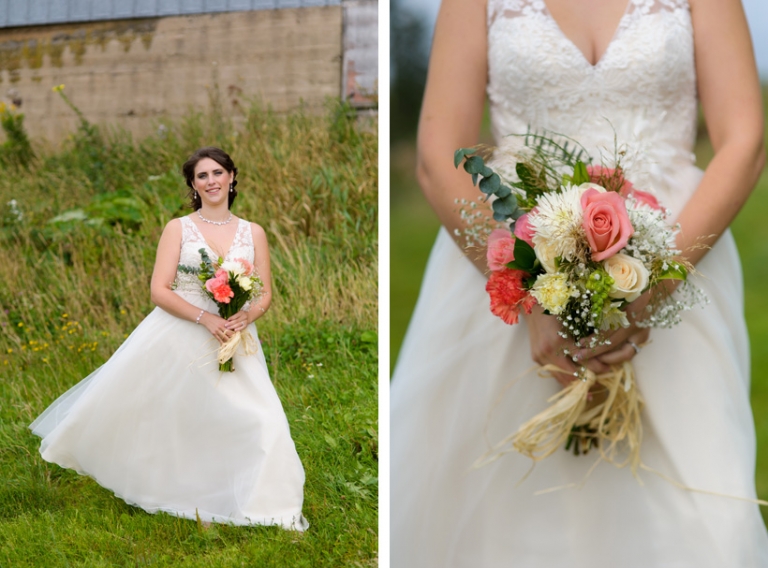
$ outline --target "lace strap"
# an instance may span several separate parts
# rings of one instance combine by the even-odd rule
[[[535,13],[543,13],[547,11],[546,5],[543,0],[488,0],[487,5],[487,20],[488,28],[499,17],[511,18],[528,15]]]
[[[250,223],[242,218],[238,220],[238,226],[235,238],[230,249],[235,249],[239,247],[248,247],[253,248],[253,243],[252,234],[250,230]]]
[[[186,243],[191,242],[195,242],[196,233],[194,223],[190,220],[188,216],[182,216],[180,220],[182,227],[182,231],[181,246],[183,247]]]

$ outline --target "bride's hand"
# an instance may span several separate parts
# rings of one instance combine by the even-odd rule
[[[201,317],[199,321],[220,343],[224,343],[229,339],[233,332],[228,329],[226,320],[215,314],[206,311]]]
[[[646,292],[627,306],[627,315],[630,325],[625,328],[620,328],[605,336],[609,343],[592,348],[583,348],[576,351],[574,356],[576,360],[583,361],[585,365],[590,361],[596,360],[606,365],[616,365],[630,360],[636,356],[643,344],[649,342],[650,330],[645,327],[640,327],[636,324],[649,301],[650,293]]]
[[[564,338],[558,335],[562,328],[561,324],[557,318],[551,315],[546,315],[540,307],[536,305],[530,315],[526,316],[526,321],[528,325],[530,335],[531,353],[533,360],[540,365],[552,364],[566,371],[565,373],[551,373],[564,387],[575,379],[581,365],[576,365],[566,352],[573,354],[579,351],[573,340]],[[592,358],[584,361],[583,365],[598,374],[608,371],[610,367],[598,359]]]
[[[243,331],[248,324],[248,317],[247,313],[242,311],[238,311],[237,313],[231,316],[226,320],[226,324],[228,329],[234,332],[239,331]]]

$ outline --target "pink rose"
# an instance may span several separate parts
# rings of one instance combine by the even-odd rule
[[[612,256],[621,250],[627,243],[633,231],[627,212],[624,200],[619,194],[612,192],[601,193],[594,189],[590,188],[581,196],[581,203],[583,211],[583,221],[582,225],[586,233],[587,240],[592,250],[592,261],[600,261]]]
[[[217,275],[209,279],[205,282],[205,286],[208,291],[212,294],[214,294],[214,290],[222,285],[227,284],[228,280],[225,272],[225,277],[223,278],[219,277],[217,272]]]
[[[531,212],[523,214],[515,223],[514,235],[518,238],[529,244],[532,248],[534,245],[533,240],[534,231],[529,221],[529,216],[536,213],[535,207]]]
[[[631,196],[635,198],[638,203],[642,203],[647,205],[656,210],[661,210],[662,208],[655,196],[647,192],[635,189],[633,189],[630,194]]]
[[[244,274],[246,276],[250,276],[253,272],[253,265],[246,259],[240,258],[236,258],[235,261],[240,263],[243,267],[245,271]]]
[[[506,269],[506,264],[514,260],[514,248],[515,240],[508,231],[500,229],[495,229],[489,236],[487,242],[487,263],[490,270],[495,271]]]
[[[226,270],[219,268],[215,273],[215,278],[217,278],[226,281],[228,280],[229,276]]]
[[[610,168],[598,165],[586,165],[587,172],[590,177],[590,181],[599,185],[610,191],[614,191],[619,193],[625,197],[633,190],[633,184],[624,178],[622,168]]]

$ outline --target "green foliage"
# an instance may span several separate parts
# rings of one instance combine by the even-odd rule
[[[20,168],[28,168],[34,159],[35,155],[30,142],[23,125],[24,114],[16,111],[13,107],[8,107],[4,103],[0,103],[0,125],[5,135],[6,140],[0,145],[0,165],[7,167]]]
[[[155,135],[134,141],[124,133],[84,122],[60,150],[44,152],[19,175],[0,177],[0,277],[0,400],[0,566],[27,566],[374,566],[376,562],[378,436],[377,432],[376,274],[377,258],[377,135],[358,129],[353,116],[334,107],[320,117],[299,112],[282,117],[254,105],[240,128],[207,114],[191,115],[184,122],[168,123]],[[267,527],[204,527],[166,515],[149,515],[122,502],[91,480],[42,461],[37,452],[39,443],[26,426],[61,393],[100,366],[150,310],[149,285],[158,238],[167,221],[190,211],[184,208],[186,191],[179,166],[197,147],[217,143],[231,154],[239,169],[239,195],[232,212],[263,226],[270,242],[274,302],[257,326],[272,378],[285,409],[306,474],[304,512],[312,526],[304,535]]]
[[[535,274],[541,271],[540,264],[532,247],[521,238],[516,238],[514,246],[514,260],[506,265],[511,269],[522,270],[531,274]]]

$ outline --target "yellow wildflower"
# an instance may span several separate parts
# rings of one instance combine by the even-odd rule
[[[64,90],[65,86],[64,84],[60,84],[58,85],[53,87],[53,92],[60,92]]]

